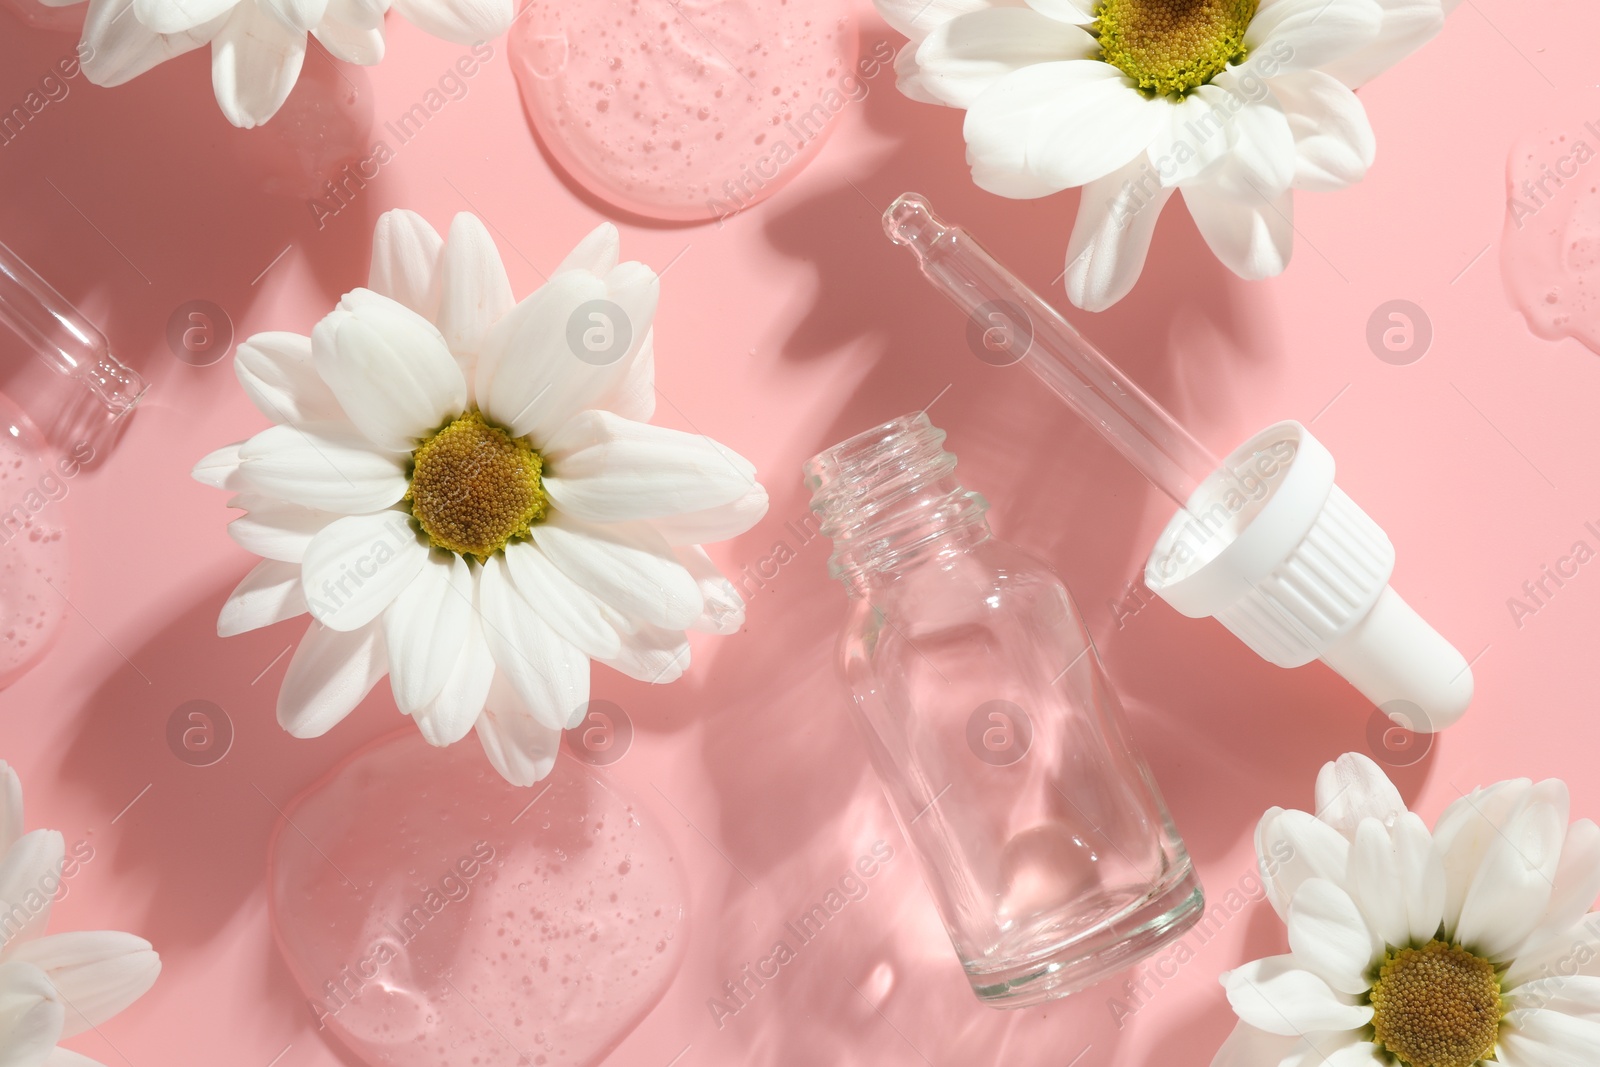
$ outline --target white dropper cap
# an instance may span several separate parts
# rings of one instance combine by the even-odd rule
[[[1389,586],[1396,553],[1385,532],[1336,485],[1333,455],[1298,422],[1285,421],[1266,428],[1232,453],[1196,490],[1163,531],[1146,565],[1145,584],[1181,613],[1193,618],[1214,617],[1267,661],[1290,668],[1319,658],[1393,718],[1417,732],[1434,732],[1449,726],[1465,712],[1473,693],[1473,678],[1466,660]]]

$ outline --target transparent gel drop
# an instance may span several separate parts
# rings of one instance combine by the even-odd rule
[[[1535,335],[1551,341],[1571,337],[1600,354],[1600,157],[1600,139],[1576,118],[1563,124],[1546,127],[1519,140],[1511,149],[1507,169],[1507,213],[1501,252],[1502,276],[1510,299]]]
[[[560,756],[551,777],[528,790],[510,786],[490,767],[473,737],[443,750],[430,747],[410,728],[357,754],[294,802],[273,841],[269,885],[273,927],[284,957],[322,1026],[336,1033],[368,1064],[401,1067],[589,1067],[602,1061],[656,1004],[676,973],[684,951],[687,889],[668,840],[631,796],[570,757]]]
[[[0,394],[0,689],[12,684],[44,656],[67,611],[68,550],[64,499],[71,483],[57,464],[63,461],[76,474],[76,461],[55,456],[26,415],[7,398]]]
[[[856,106],[869,87],[856,66],[857,34],[848,0],[587,0],[533,0],[510,34],[509,49],[527,112],[548,151],[572,178],[603,201],[642,216],[674,222],[721,218],[773,195],[811,160],[843,111]]]

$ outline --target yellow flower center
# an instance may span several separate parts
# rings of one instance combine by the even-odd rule
[[[1375,1042],[1407,1067],[1470,1067],[1494,1051],[1503,1012],[1498,975],[1489,961],[1450,943],[1434,940],[1420,948],[1400,948],[1386,955],[1370,993]]]
[[[405,497],[418,524],[435,547],[482,560],[505,548],[509,542],[527,537],[532,526],[544,519],[549,503],[542,485],[543,460],[529,443],[486,421],[478,411],[469,411],[443,427],[414,451],[411,483]]]
[[[1100,0],[1095,9],[1094,31],[1101,46],[1101,59],[1125,72],[1147,96],[1182,96],[1208,82],[1232,63],[1242,62],[1246,56],[1245,33],[1257,10],[1259,0]]]

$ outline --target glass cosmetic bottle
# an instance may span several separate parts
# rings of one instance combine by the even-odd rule
[[[919,414],[896,419],[824,451],[805,466],[814,509],[834,546],[829,569],[849,590],[850,611],[839,648],[857,720],[902,832],[909,839],[976,996],[997,1007],[1026,1006],[1080,990],[1178,938],[1204,909],[1201,886],[1145,764],[1128,739],[1117,700],[1068,591],[1046,564],[990,535],[984,498],[958,484],[944,433]]]

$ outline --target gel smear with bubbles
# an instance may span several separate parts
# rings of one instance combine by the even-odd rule
[[[1551,341],[1570,336],[1600,354],[1600,125],[1576,116],[1564,122],[1547,126],[1519,140],[1511,149],[1507,167],[1507,209],[1501,252],[1502,273],[1508,295],[1535,335]]]
[[[533,0],[512,29],[508,48],[527,111],[547,150],[575,181],[606,202],[644,217],[673,221],[696,221],[724,217],[773,195],[813,158],[840,115],[863,97],[869,87],[858,66],[855,22],[849,0],[586,0]]]
[[[0,689],[11,685],[45,655],[68,609],[68,554],[64,498],[71,487],[66,471],[77,472],[77,458],[67,458],[62,467],[28,417],[8,399],[0,395]]]
[[[601,1062],[655,1005],[674,977],[684,952],[687,888],[669,842],[634,798],[577,761],[561,755],[550,777],[528,789],[502,781],[472,737],[442,750],[430,747],[410,728],[355,755],[293,803],[273,840],[269,886],[273,929],[285,958],[318,1020],[374,1067],[590,1067]]]

